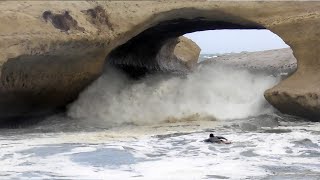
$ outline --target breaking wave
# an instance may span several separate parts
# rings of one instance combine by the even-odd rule
[[[220,65],[207,64],[206,66],[200,66],[193,72],[187,75],[170,75],[160,74],[148,76],[138,81],[129,80],[123,73],[109,67],[105,69],[105,73],[89,87],[81,93],[77,101],[70,105],[68,111],[68,116],[76,119],[99,124],[110,127],[126,124],[142,125],[155,124],[166,122],[204,120],[223,120],[243,118],[273,112],[272,107],[268,105],[263,95],[264,91],[277,83],[280,79],[262,74],[254,74],[244,69],[237,69]]]

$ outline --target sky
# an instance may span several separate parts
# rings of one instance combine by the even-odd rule
[[[266,50],[284,48],[289,47],[283,41],[280,37],[268,30],[210,30],[208,31],[200,31],[192,33],[186,34],[183,36],[190,38],[199,45],[202,50],[200,54],[228,53],[235,52],[249,51],[249,52]]]

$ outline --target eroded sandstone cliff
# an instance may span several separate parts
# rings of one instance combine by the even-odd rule
[[[283,112],[315,119],[319,117],[320,103],[319,99],[320,77],[318,70],[320,66],[319,44],[320,28],[320,2],[250,2],[186,1],[44,1],[1,1],[0,6],[0,65],[1,71],[0,100],[0,118],[26,116],[33,114],[45,113],[53,108],[63,106],[74,99],[78,93],[101,74],[105,61],[111,61],[112,54],[121,54],[120,59],[127,56],[125,52],[137,55],[138,59],[144,59],[142,51],[150,57],[138,63],[146,64],[146,68],[157,68],[156,57],[163,46],[169,39],[176,38],[186,33],[200,30],[217,29],[269,29],[281,37],[292,49],[294,55],[298,61],[298,69],[292,76],[266,92],[265,97],[270,103]],[[134,59],[127,64],[137,64]],[[112,61],[117,61],[114,57]]]

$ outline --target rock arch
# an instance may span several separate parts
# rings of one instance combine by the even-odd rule
[[[159,19],[155,18],[157,22],[148,23],[155,24],[131,39],[125,44],[117,48],[109,54],[108,59],[115,64],[125,64],[129,66],[136,65],[145,65],[152,68],[156,68],[162,64],[152,64],[160,62],[153,61],[157,51],[166,40],[175,37],[191,32],[202,30],[229,29],[269,29],[278,35],[291,47],[298,62],[298,70],[291,77],[265,92],[265,98],[275,107],[283,113],[306,117],[312,120],[317,120],[320,115],[320,100],[317,85],[320,79],[315,67],[319,65],[319,56],[316,52],[319,48],[319,40],[317,37],[320,25],[319,13],[307,14],[298,15],[299,13],[293,16],[272,18],[272,17],[265,22],[253,19],[251,22],[249,19],[242,18],[245,16],[234,16],[234,13],[230,14],[217,10],[211,13],[205,10],[200,10],[192,8],[177,9],[161,13]],[[279,12],[279,7],[283,10],[287,9],[280,3],[265,3],[263,4],[274,8]],[[291,8],[298,9],[297,5],[307,5],[302,3],[290,3]],[[318,7],[320,3],[315,3]],[[277,4],[281,6],[276,8]],[[171,15],[175,16],[173,20]],[[149,52],[149,54],[144,53]]]
[[[158,1],[142,1],[54,2],[36,2],[21,3],[19,7],[16,2],[0,3],[0,51],[1,79],[0,94],[2,98],[0,102],[0,107],[10,114],[18,116],[34,111],[33,107],[44,107],[48,109],[64,105],[69,102],[86,86],[101,74],[105,58],[115,64],[131,64],[121,61],[124,51],[131,52],[132,57],[142,54],[132,44],[143,47],[142,40],[146,40],[150,52],[144,55],[153,57],[152,50],[156,51],[168,38],[176,37],[184,33],[204,29],[236,28],[245,29],[257,29],[266,28],[277,34],[292,48],[294,55],[298,61],[298,69],[293,75],[265,93],[266,99],[279,110],[285,113],[316,119],[320,116],[320,100],[318,99],[320,86],[320,75],[318,71],[320,67],[320,56],[318,52],[320,44],[320,2],[257,2],[193,1],[174,1],[170,2]],[[65,33],[41,19],[42,13],[48,10],[57,14],[68,10],[68,14],[83,28],[81,31],[71,30]],[[107,23],[92,23],[97,21],[91,19],[85,12],[98,6],[107,18]],[[140,64],[152,67],[157,67],[148,58],[144,58]],[[153,34],[158,35],[151,40],[159,42],[154,44],[148,38]],[[103,22],[103,16],[99,16],[99,22]],[[161,31],[166,31],[166,36],[161,35]],[[6,117],[6,113],[2,113],[0,117]],[[112,24],[112,29],[107,25]]]
[[[204,17],[197,17],[189,19],[182,18],[176,19],[172,19],[162,21],[153,26],[143,31],[126,42],[125,44],[121,45],[110,52],[107,57],[106,60],[115,65],[125,69],[130,69],[130,67],[134,69],[139,68],[144,69],[155,70],[160,69],[161,71],[165,70],[164,66],[161,61],[157,60],[157,56],[161,48],[170,40],[191,32],[206,30],[231,29],[264,29],[264,27],[256,23],[251,22],[243,20],[239,23],[234,23],[238,21],[236,19],[234,22],[222,19],[211,19]],[[186,12],[197,14],[192,9]],[[231,18],[231,15],[227,16]]]

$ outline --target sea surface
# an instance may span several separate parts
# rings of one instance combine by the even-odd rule
[[[277,76],[265,74],[253,74],[244,69],[237,69],[221,66],[209,66],[199,68],[190,74],[181,76],[154,75],[134,82],[114,70],[107,69],[105,74],[82,93],[77,101],[70,105],[67,112],[49,117],[38,123],[16,129],[0,129],[0,179],[149,179],[262,179],[269,180],[320,179],[320,123],[307,121],[303,119],[281,114],[274,109],[264,100],[263,92],[280,81]],[[211,133],[226,137],[232,144],[214,144],[202,142]]]

